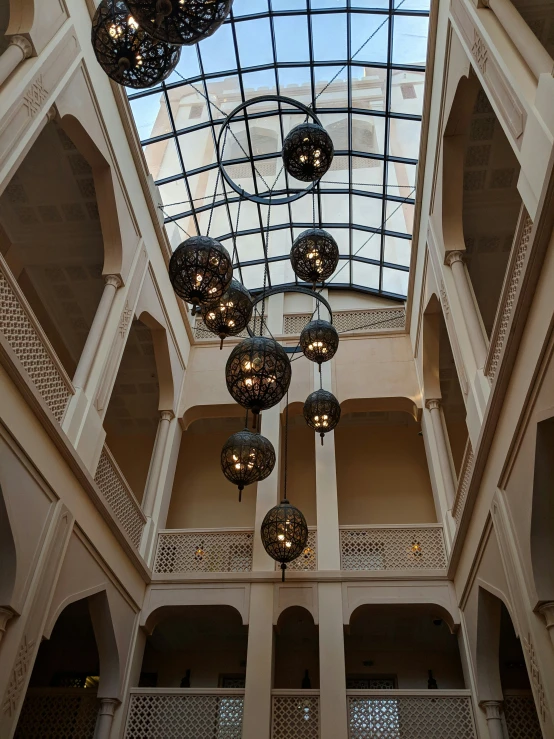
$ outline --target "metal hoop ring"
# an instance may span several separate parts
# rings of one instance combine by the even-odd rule
[[[220,130],[217,141],[217,158],[220,171],[224,179],[231,188],[239,195],[253,202],[263,205],[278,205],[291,203],[301,198],[313,190],[318,181],[312,182],[308,187],[292,195],[275,198],[271,198],[249,193],[235,183],[226,171],[220,156],[222,136],[235,116],[240,112],[252,104],[264,102],[279,102],[291,105],[299,109],[314,121],[318,125],[322,125],[320,120],[316,114],[308,107],[294,99],[279,95],[264,95],[249,100],[237,106],[226,118]]]
[[[309,288],[298,286],[276,286],[265,291],[253,299],[253,308],[260,302],[269,296],[282,293],[295,292],[307,295],[312,297],[323,304],[328,309],[331,324],[333,320],[332,310],[328,301],[319,293]],[[286,353],[293,354],[297,351],[297,347],[282,346],[282,347]],[[256,336],[248,324],[247,330],[250,337]]]

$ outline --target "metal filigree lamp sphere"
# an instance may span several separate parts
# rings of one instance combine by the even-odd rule
[[[331,165],[334,154],[333,143],[330,136],[323,127],[315,123],[305,122],[292,129],[285,138],[282,154],[285,169],[289,175],[303,182],[313,182],[319,180],[328,170]]]
[[[334,273],[339,261],[339,250],[335,239],[325,230],[317,228],[312,228],[301,233],[293,243],[290,255],[290,259],[293,270],[299,279],[309,282],[314,286],[327,280]]]
[[[191,45],[213,34],[225,20],[231,10],[232,0],[125,0],[128,7],[142,28],[155,39],[178,45]]]
[[[315,362],[319,365],[332,359],[338,349],[339,341],[339,335],[335,328],[330,322],[318,319],[310,322],[305,326],[300,335],[299,343],[303,353],[310,361]]]
[[[234,434],[226,441],[221,453],[221,465],[223,473],[228,480],[238,486],[240,503],[244,487],[267,478],[273,470],[276,460],[274,448],[270,441],[260,434],[245,429]]]
[[[340,420],[341,412],[340,404],[334,395],[326,390],[320,389],[310,394],[305,402],[303,410],[304,417],[308,425],[321,435],[321,443],[323,444],[324,435],[335,428]]]
[[[259,414],[263,410],[273,407],[283,398],[287,391],[291,380],[291,365],[287,354],[278,342],[266,337],[250,337],[239,344],[233,349],[227,361],[225,374],[227,387],[233,399],[243,407],[250,410],[255,414]]]
[[[220,350],[223,345],[223,341],[226,337],[237,335],[246,328],[252,316],[253,306],[250,294],[244,286],[233,278],[229,287],[220,299],[212,305],[204,306],[201,312],[204,323],[209,330],[221,338]]]
[[[304,516],[299,509],[290,504],[288,500],[284,499],[267,513],[261,525],[261,537],[263,545],[266,551],[275,561],[280,563],[282,572],[282,579],[284,582],[286,565],[300,556],[306,548],[308,537],[308,527]]]
[[[122,0],[102,0],[97,9],[93,20],[91,38],[92,44],[97,60],[108,76],[120,85],[136,89],[147,88],[159,83],[168,77],[179,61],[181,50],[177,47],[154,40],[143,31]]]
[[[195,315],[197,305],[210,305],[219,300],[229,287],[232,277],[232,263],[228,251],[216,240],[206,236],[194,236],[181,243],[172,255],[169,266],[169,277],[176,294],[194,307],[191,314]]]

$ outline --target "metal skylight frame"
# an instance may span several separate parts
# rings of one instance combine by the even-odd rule
[[[330,289],[350,289],[404,301],[407,296],[383,289],[383,269],[390,269],[408,273],[410,266],[385,262],[385,235],[411,240],[411,236],[387,229],[386,221],[387,201],[415,205],[415,191],[407,195],[388,193],[388,162],[397,162],[416,166],[418,160],[389,155],[390,118],[421,121],[421,115],[390,112],[392,71],[425,72],[425,65],[393,64],[393,39],[395,19],[399,17],[429,17],[429,9],[404,8],[395,6],[413,4],[415,0],[388,0],[388,8],[366,8],[357,6],[350,0],[331,8],[312,8],[313,0],[307,0],[305,9],[273,10],[271,0],[267,0],[268,12],[237,16],[232,13],[224,25],[231,26],[236,67],[205,74],[201,46],[196,46],[200,74],[182,81],[165,83],[151,90],[129,95],[131,101],[151,95],[164,95],[171,132],[140,140],[143,146],[170,139],[174,142],[181,171],[177,174],[155,181],[160,186],[180,180],[184,182],[189,201],[178,214],[164,217],[167,224],[191,216],[199,233],[198,215],[224,204],[229,224],[228,232],[211,234],[233,251],[233,238],[257,233],[265,244],[267,229],[260,206],[256,204],[257,222],[256,227],[236,230],[232,221],[230,205],[239,201],[238,195],[222,186],[216,200],[207,195],[202,203],[193,202],[189,178],[200,173],[217,169],[218,162],[186,171],[178,137],[203,129],[211,129],[213,141],[217,140],[216,126],[225,118],[211,105],[207,105],[209,115],[206,121],[177,130],[168,94],[174,89],[193,83],[209,101],[208,81],[237,76],[241,100],[246,100],[243,74],[270,70],[274,71],[276,93],[290,95],[290,90],[280,88],[279,69],[310,69],[311,100],[314,100],[316,87],[315,74],[317,68],[339,68],[346,65],[347,107],[325,107],[316,100],[314,109],[317,115],[346,115],[348,122],[348,149],[337,151],[335,156],[348,156],[348,185],[316,188],[317,212],[322,213],[322,195],[348,195],[348,223],[335,223],[317,219],[321,228],[348,229],[348,253],[339,255],[349,265],[344,269],[342,260],[328,285]],[[316,61],[314,55],[313,17],[339,13],[346,15],[347,54],[351,53],[351,18],[352,13],[388,18],[388,42],[386,63],[343,59]],[[241,68],[237,29],[239,24],[258,19],[269,19],[273,63]],[[275,18],[295,16],[306,18],[308,32],[309,62],[277,62]],[[386,70],[386,105],[383,111],[353,107],[352,92],[352,71],[354,67]],[[353,150],[352,114],[385,119],[384,148],[382,155]],[[353,156],[383,161],[381,194],[357,189],[353,173]],[[353,222],[353,196],[381,199],[382,203],[380,228]],[[354,230],[373,234],[380,239],[380,259],[374,259],[355,255]],[[357,284],[353,280],[353,262],[359,262],[377,266],[379,270],[379,287],[375,288]],[[242,260],[239,246],[235,276],[242,281],[242,268],[262,264],[268,270],[268,287],[275,286],[270,277],[269,263],[286,259],[289,255],[258,259]],[[291,245],[295,230],[310,228],[314,223],[294,221],[290,203],[288,207],[289,222],[269,225],[269,233],[285,229],[289,231]],[[249,123],[256,118],[249,114],[246,120],[246,136],[250,147]],[[281,137],[284,138],[283,115],[279,114]],[[261,285],[249,290],[255,294]]]

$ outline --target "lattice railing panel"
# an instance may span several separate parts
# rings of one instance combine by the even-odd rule
[[[14,739],[69,739],[93,739],[98,709],[97,694],[89,689],[51,689],[34,691],[30,689],[25,699]]]
[[[542,734],[534,700],[532,695],[525,696],[521,695],[508,695],[504,697],[504,715],[509,739],[542,739]]]
[[[244,699],[242,695],[195,695],[159,694],[132,694],[130,702],[124,739],[241,739],[243,708]]]
[[[343,570],[385,570],[408,569],[430,569],[444,568],[446,564],[442,527],[392,528],[377,528],[340,529],[341,549],[341,566]]]
[[[167,574],[181,572],[246,572],[252,570],[253,543],[254,535],[252,531],[243,531],[237,532],[226,531],[222,532],[193,532],[159,533],[154,573]]]
[[[72,390],[63,375],[29,316],[27,307],[20,300],[3,271],[3,266],[0,270],[0,328],[6,340],[24,368],[40,395],[51,410],[57,421],[61,422],[72,394]]]
[[[375,309],[352,311],[341,311],[333,313],[333,323],[338,332],[386,330],[404,328],[405,324],[405,310],[403,306],[398,308]],[[312,318],[311,312],[306,314],[284,315],[283,334],[288,335],[299,335],[304,327]]]
[[[296,695],[294,696],[273,696],[272,703],[272,728],[271,735],[272,739],[319,739],[319,697],[311,695]]]
[[[194,334],[196,339],[202,339],[219,340],[217,336],[207,329],[201,317],[197,317],[194,326]],[[249,325],[254,334],[259,335],[261,328],[261,316],[257,315],[252,318]],[[239,338],[245,338],[249,336],[248,331],[245,329],[236,336]],[[268,335],[267,327],[268,317],[267,313],[264,314],[264,321],[265,335]]]
[[[476,736],[470,697],[418,697],[406,696],[368,697],[348,696],[349,739],[436,739],[475,739]]]
[[[457,491],[452,514],[458,526],[465,506],[471,478],[473,473],[474,460],[474,456],[471,442],[468,438],[459,476]]]
[[[287,569],[298,571],[310,571],[317,570],[317,555],[316,546],[317,534],[315,530],[309,530],[307,545],[300,557],[287,565]],[[280,569],[280,565],[277,562],[276,569]]]
[[[485,372],[492,383],[498,371],[506,339],[509,333],[509,328],[521,278],[523,274],[533,226],[533,222],[523,207],[521,224],[519,231],[519,241],[513,246],[514,252],[508,268],[509,272],[503,289],[499,311],[499,315],[493,327],[493,333],[485,368]]]
[[[133,494],[106,447],[104,447],[100,459],[95,476],[95,481],[113,513],[135,547],[139,546],[145,521],[139,505]]]

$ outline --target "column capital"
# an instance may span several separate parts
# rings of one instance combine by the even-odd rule
[[[452,267],[453,264],[459,262],[463,263],[465,259],[466,252],[462,250],[454,250],[446,253],[445,257],[444,262],[447,266]]]
[[[33,51],[33,47],[29,40],[25,37],[21,35],[17,34],[9,37],[9,46],[15,46],[20,49],[23,55],[23,59],[26,59],[32,56]]]
[[[175,416],[174,412],[171,410],[163,410],[161,411],[160,412],[160,420],[171,421]]]
[[[12,610],[8,608],[0,607],[0,641],[2,637],[6,630],[8,621],[15,615]]]
[[[106,285],[111,285],[117,289],[122,286],[123,282],[119,276],[114,274],[108,274],[104,276],[104,281]]]
[[[114,716],[115,711],[121,701],[116,698],[101,698],[100,701],[99,714],[102,715]]]
[[[432,398],[425,401],[425,407],[429,410],[436,410],[440,409],[441,405],[441,399],[436,398]]]
[[[480,704],[485,712],[487,721],[490,720],[500,720],[501,716],[502,701],[490,700],[480,702]]]
[[[546,628],[549,630],[554,627],[554,601],[550,601],[541,605],[538,609],[538,613],[540,613],[544,618],[546,622]]]

